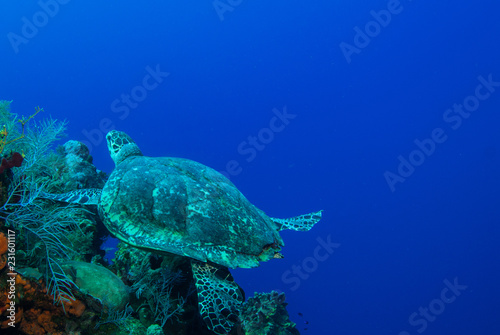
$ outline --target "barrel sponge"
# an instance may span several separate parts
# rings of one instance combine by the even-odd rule
[[[113,310],[123,310],[129,299],[129,289],[114,273],[102,266],[85,262],[73,261],[68,261],[63,267],[66,273],[70,275],[81,292],[88,294],[100,300],[104,305]]]

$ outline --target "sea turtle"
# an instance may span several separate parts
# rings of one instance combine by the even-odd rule
[[[226,334],[232,328],[237,306],[243,299],[238,286],[228,277],[222,278],[217,275],[219,268],[249,268],[258,266],[259,262],[282,257],[279,252],[284,243],[278,232],[284,229],[307,231],[321,219],[321,211],[286,219],[271,218],[248,201],[231,181],[218,172],[202,164],[188,159],[165,157],[145,157],[138,146],[126,133],[114,130],[106,135],[109,152],[116,166],[103,189],[83,189],[61,194],[42,193],[42,197],[64,202],[98,206],[99,215],[110,232],[122,241],[135,247],[156,252],[190,257],[196,285],[201,315],[211,330],[219,334]]]

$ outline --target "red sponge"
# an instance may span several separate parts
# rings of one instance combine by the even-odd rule
[[[23,157],[20,153],[16,152],[14,152],[9,159],[3,158],[2,159],[0,166],[0,174],[9,169],[13,167],[20,167],[22,163],[24,158]]]

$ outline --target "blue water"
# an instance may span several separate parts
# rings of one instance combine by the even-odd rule
[[[324,218],[310,233],[284,232],[284,259],[271,261],[256,269],[232,271],[245,292],[278,290],[286,293],[290,315],[303,334],[500,334],[499,246],[500,230],[500,63],[498,2],[366,1],[228,1],[91,1],[45,0],[4,4],[0,16],[1,27],[0,99],[13,100],[12,111],[28,116],[39,105],[45,109],[45,116],[69,120],[68,138],[87,142],[98,168],[108,172],[114,168],[102,137],[111,127],[128,132],[148,156],[178,156],[193,159],[226,173],[249,200],[272,216],[288,217],[324,208]]]

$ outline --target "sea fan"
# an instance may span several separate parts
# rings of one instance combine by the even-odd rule
[[[167,268],[162,268],[154,270],[149,269],[149,262],[144,262],[139,277],[140,279],[132,285],[132,290],[135,290],[137,298],[141,297],[145,299],[143,305],[147,305],[155,317],[155,321],[163,327],[171,317],[177,317],[183,310],[183,306],[185,302],[185,298],[179,296],[176,300],[172,296],[172,288],[177,284],[183,280],[180,270],[175,272]]]
[[[26,266],[36,267],[44,270],[48,293],[53,296],[55,304],[60,304],[64,307],[64,303],[74,301],[72,290],[75,286],[74,282],[69,278],[61,266],[61,262],[72,258],[76,253],[71,246],[71,242],[67,239],[68,231],[78,229],[78,224],[69,216],[67,212],[71,208],[62,208],[55,206],[40,206],[34,205],[22,207],[6,217],[6,224],[19,231],[18,236],[23,236],[27,251]]]
[[[17,262],[17,267],[37,267],[44,270],[48,291],[54,298],[54,302],[64,307],[64,303],[74,300],[72,290],[74,283],[65,273],[61,266],[61,262],[72,257],[75,253],[70,242],[67,238],[69,231],[80,229],[72,214],[71,207],[62,208],[41,203],[36,199],[40,191],[51,183],[54,172],[48,160],[50,150],[53,143],[64,135],[66,123],[49,118],[38,122],[34,119],[28,123],[19,123],[16,115],[10,113],[10,101],[0,101],[0,120],[5,126],[8,136],[16,139],[15,141],[5,140],[4,152],[19,152],[23,154],[24,158],[21,166],[13,168],[9,176],[9,184],[5,203],[0,208],[0,219],[5,220],[5,224],[18,231],[18,249],[22,244],[25,248],[25,258],[20,254]],[[22,133],[18,128],[22,124]]]

